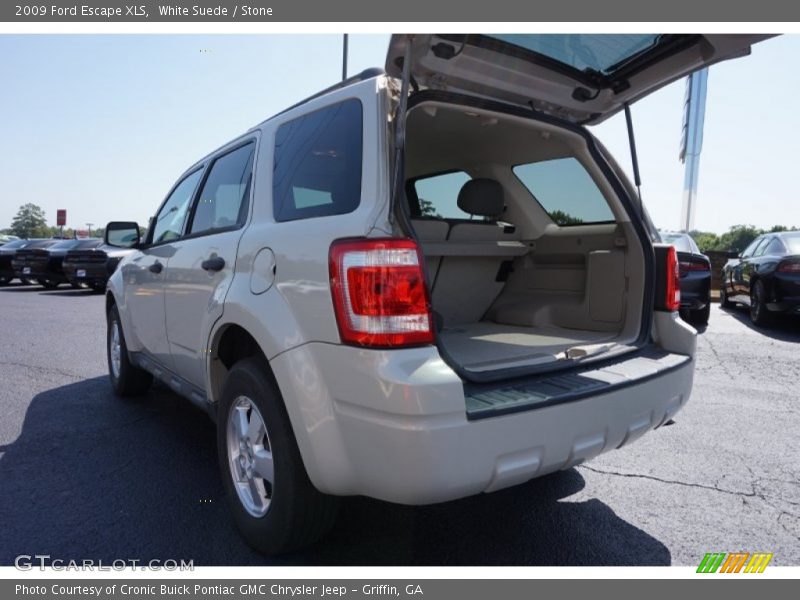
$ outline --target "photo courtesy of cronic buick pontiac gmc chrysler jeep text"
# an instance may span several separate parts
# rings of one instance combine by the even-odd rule
[[[740,35],[424,35],[392,37],[384,70],[369,70],[281,112],[189,167],[170,191],[140,241],[136,223],[109,223],[105,243],[134,248],[109,279],[107,292],[108,360],[111,384],[118,395],[143,394],[154,376],[211,413],[217,422],[219,463],[236,522],[249,543],[265,554],[306,546],[324,534],[334,521],[338,496],[362,495],[404,504],[437,503],[519,484],[622,446],[669,420],[687,401],[692,387],[696,331],[676,316],[680,303],[676,250],[658,240],[634,188],[606,150],[583,126],[600,122],[662,86],[708,64],[747,54],[759,37]]]

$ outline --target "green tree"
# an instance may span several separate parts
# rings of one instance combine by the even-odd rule
[[[689,231],[689,234],[694,240],[701,252],[705,253],[706,252],[716,250],[719,243],[719,237],[715,234],[711,232],[705,232],[697,230]]]
[[[554,210],[549,213],[549,215],[554,222],[558,225],[578,225],[584,222],[582,219],[575,217],[564,211],[558,210]]]
[[[420,213],[422,217],[438,218],[442,218],[431,201],[421,198],[419,198]]]
[[[743,251],[754,239],[760,235],[763,231],[751,225],[735,225],[729,229],[729,231],[721,235],[716,250],[727,251]]]
[[[47,235],[48,231],[44,210],[40,207],[32,203],[28,203],[21,206],[13,220],[10,228],[13,234],[21,238],[43,237]]]

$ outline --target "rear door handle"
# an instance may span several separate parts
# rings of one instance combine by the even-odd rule
[[[202,268],[207,271],[219,271],[223,269],[225,265],[225,261],[221,256],[216,256],[205,260],[201,264]]]
[[[163,264],[157,261],[150,265],[149,267],[149,271],[153,273],[158,274],[162,272],[163,268]]]

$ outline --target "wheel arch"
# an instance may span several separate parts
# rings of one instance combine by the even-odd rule
[[[207,366],[208,380],[208,388],[207,392],[209,401],[216,406],[220,397],[225,378],[234,364],[245,358],[252,357],[258,357],[262,359],[269,372],[269,376],[274,379],[267,355],[253,335],[245,327],[234,322],[221,324],[214,330],[209,348],[209,353]]]

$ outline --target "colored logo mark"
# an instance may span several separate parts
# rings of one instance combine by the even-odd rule
[[[773,556],[773,553],[754,553],[741,552],[737,553],[706,553],[697,569],[696,573],[763,573]]]

